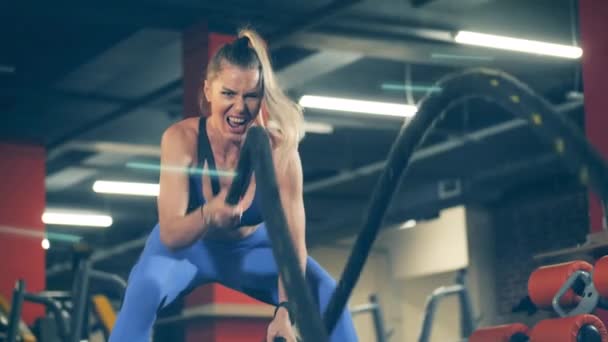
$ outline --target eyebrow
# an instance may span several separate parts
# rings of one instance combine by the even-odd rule
[[[254,89],[256,90],[252,90],[245,93],[245,95],[258,95],[259,93],[259,89]],[[237,93],[236,91],[228,88],[224,86],[223,85],[222,90],[225,91],[233,93]]]

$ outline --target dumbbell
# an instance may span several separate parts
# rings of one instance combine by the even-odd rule
[[[481,328],[475,331],[469,338],[469,342],[574,342],[608,342],[608,332],[600,319],[592,315],[585,314],[576,316],[553,319],[541,320],[531,331],[525,324],[517,323],[491,327]]]
[[[590,264],[584,261],[574,261],[559,264],[544,266],[533,271],[528,280],[528,293],[531,300],[539,309],[554,310],[560,317],[573,316],[581,314],[587,314],[593,312],[599,303],[600,296],[594,285],[593,277],[594,267]]]
[[[530,332],[530,341],[537,342],[568,342],[572,341],[583,342],[608,342],[608,332],[600,319],[593,315],[587,314],[575,316],[544,320],[535,325]]]
[[[605,256],[596,261],[594,266],[593,281],[594,285],[600,296],[600,305],[602,305],[605,299],[608,299],[608,256]]]
[[[607,342],[604,324],[596,317],[589,314],[600,304],[600,294],[594,285],[602,282],[595,280],[607,278],[597,276],[600,269],[604,269],[608,273],[608,256],[596,264],[595,272],[592,265],[583,261],[576,261],[540,267],[531,274],[528,283],[528,291],[530,299],[538,309],[555,310],[562,318],[545,320],[540,322],[530,331],[527,326],[519,323],[479,329],[472,334],[470,340],[472,342],[521,342],[525,341],[544,342],[551,342],[571,341],[573,336],[579,341],[592,342]],[[601,285],[608,296],[608,281],[605,286]]]
[[[481,328],[476,330],[469,338],[469,342],[525,342],[529,340],[528,334],[529,330],[528,326],[520,323],[515,323],[513,324],[507,324],[498,326]]]

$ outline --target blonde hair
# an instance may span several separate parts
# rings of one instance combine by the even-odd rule
[[[271,130],[274,135],[278,135],[276,143],[278,148],[284,152],[296,147],[304,136],[304,121],[302,108],[285,94],[279,85],[273,70],[265,42],[258,33],[250,28],[240,29],[238,35],[239,39],[221,48],[210,60],[207,70],[207,79],[213,79],[221,69],[221,64],[224,60],[236,65],[249,68],[258,68],[263,89],[262,108],[262,117],[258,118],[259,123]],[[251,49],[254,54],[250,54]]]

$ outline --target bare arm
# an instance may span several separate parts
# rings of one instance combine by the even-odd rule
[[[189,245],[202,236],[206,230],[201,207],[186,215],[189,197],[189,187],[188,174],[185,172],[170,170],[163,166],[179,167],[185,169],[193,164],[187,141],[187,134],[181,126],[172,126],[166,130],[162,137],[161,150],[160,192],[158,198],[158,210],[160,226],[160,239],[169,249],[175,249]]]
[[[307,252],[305,237],[305,213],[303,197],[303,179],[301,161],[298,151],[294,149],[289,154],[284,167],[277,166],[277,180],[280,191],[281,203],[284,209],[293,244],[303,273],[305,273],[308,253]],[[281,280],[279,277],[279,302],[288,301],[287,295]],[[287,315],[286,310],[281,309],[278,314]]]

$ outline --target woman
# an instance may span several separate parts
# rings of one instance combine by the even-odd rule
[[[260,213],[254,174],[249,188],[237,206],[225,205],[225,198],[232,179],[222,175],[236,168],[245,134],[251,125],[265,125],[271,134],[273,156],[281,200],[297,255],[308,282],[321,310],[325,310],[336,283],[307,253],[305,241],[305,216],[302,187],[302,170],[297,146],[302,136],[303,117],[300,108],[286,97],[277,85],[263,41],[256,33],[250,30],[242,30],[237,40],[222,47],[209,62],[202,92],[210,105],[210,115],[206,118],[189,118],[172,125],[163,135],[161,143],[161,165],[170,167],[161,167],[158,203],[159,223],[152,231],[140,258],[131,272],[123,305],[109,341],[149,341],[157,310],[169,304],[182,292],[205,283],[216,282],[278,307],[267,331],[267,341],[279,336],[295,342],[289,312],[288,298],[279,278],[267,231]],[[357,341],[350,314],[345,310],[331,336],[333,342]],[[175,166],[189,168],[202,167],[210,172],[184,174],[173,171]],[[266,106],[267,118],[260,114],[263,102]]]

